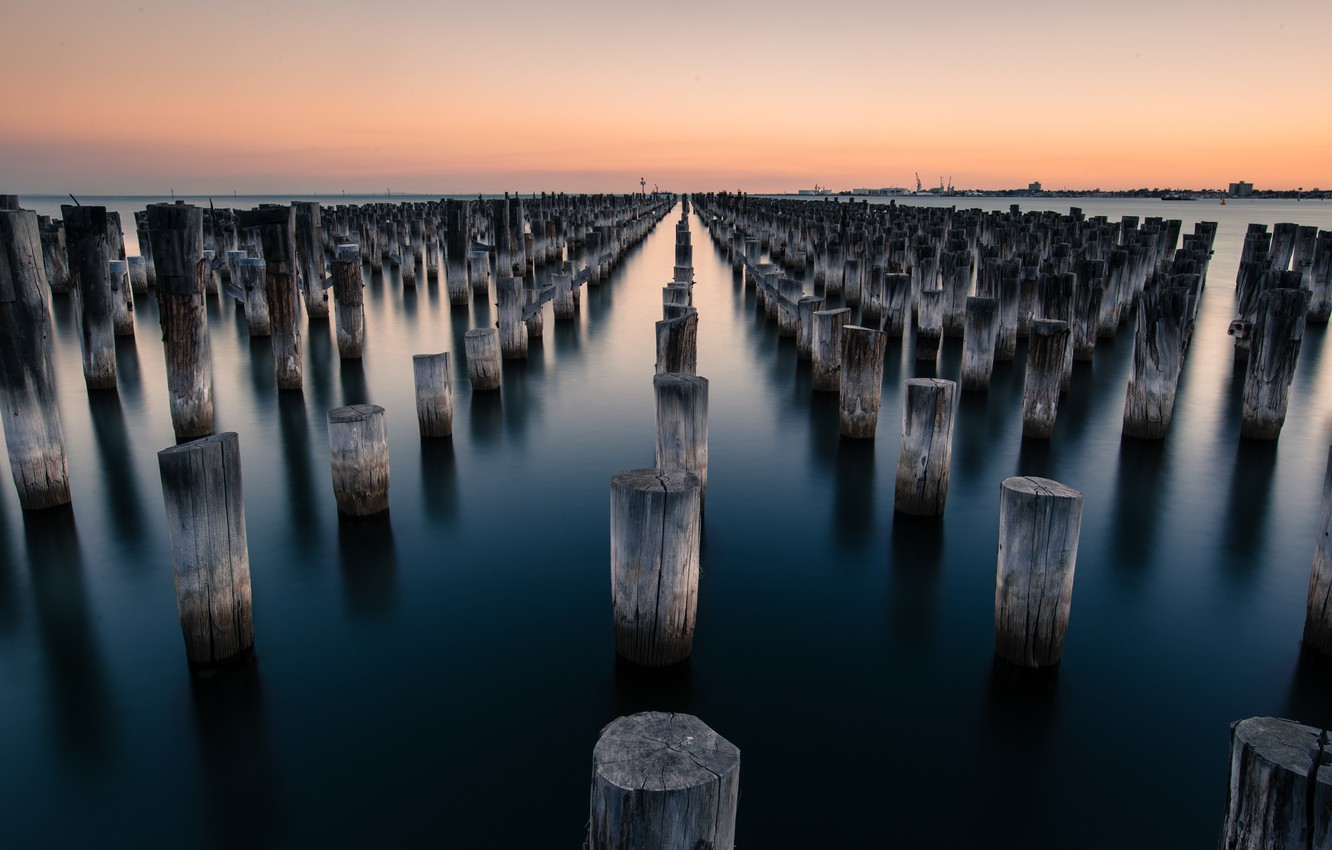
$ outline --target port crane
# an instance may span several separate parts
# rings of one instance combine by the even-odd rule
[[[916,183],[916,192],[917,194],[921,193],[922,189],[920,177],[918,172],[915,173]]]

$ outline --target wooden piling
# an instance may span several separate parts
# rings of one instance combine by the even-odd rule
[[[882,330],[893,338],[899,338],[904,335],[907,323],[911,316],[911,275],[902,273],[890,273],[884,275],[884,300],[881,324]]]
[[[464,343],[470,383],[473,391],[495,391],[500,389],[501,369],[501,355],[498,330],[494,328],[481,328],[467,331],[464,336]]]
[[[112,257],[108,235],[107,212],[104,206],[81,206],[63,205],[61,209],[66,230],[72,286],[71,291],[75,299],[75,314],[78,326],[85,383],[88,389],[114,389],[117,385],[113,321],[114,301],[109,282],[109,262]]]
[[[1328,742],[1328,732],[1287,719],[1256,717],[1238,721],[1230,726],[1229,780],[1219,847],[1223,850],[1266,850],[1278,848],[1326,848],[1332,836],[1332,746]]]
[[[652,378],[656,403],[656,432],[655,467],[661,469],[682,469],[696,475],[699,481],[700,505],[706,502],[708,459],[708,379],[694,375],[674,374],[658,374]]]
[[[556,273],[551,275],[551,281],[555,290],[552,309],[554,319],[558,321],[575,319],[577,304],[575,300],[572,276],[564,273]]]
[[[253,652],[253,635],[251,589],[238,438],[234,431],[187,442],[158,453],[178,611],[190,666],[211,666],[241,660]]]
[[[277,387],[281,390],[301,390],[303,381],[303,368],[299,319],[300,303],[296,278],[295,225],[295,208],[288,206],[270,206],[239,213],[239,222],[242,227],[258,229],[265,263],[264,285],[269,317]]]
[[[1023,402],[1023,436],[1029,438],[1047,439],[1052,436],[1065,360],[1068,355],[1067,341],[1070,331],[1067,322],[1053,320],[1033,319],[1030,324]]]
[[[528,352],[528,327],[522,315],[526,300],[521,280],[513,277],[499,277],[496,283],[499,333],[501,354],[504,359],[526,359]]]
[[[14,209],[0,211],[0,409],[10,467],[22,510],[31,511],[67,504],[71,499],[57,391],[50,326],[47,279],[37,216],[34,212]]]
[[[364,285],[359,246],[355,244],[338,245],[333,266],[332,287],[336,311],[336,335],[338,352],[341,359],[360,359],[363,353],[364,333]]]
[[[265,260],[249,257],[238,260],[236,267],[239,287],[242,289],[244,310],[249,337],[258,338],[271,336],[271,323],[269,315],[265,281]]]
[[[611,477],[611,571],[616,653],[631,662],[647,666],[662,666],[682,661],[690,655],[696,617],[701,519],[700,483],[696,475],[687,471],[650,468],[619,472]]]
[[[160,326],[162,330],[170,414],[177,442],[198,438],[212,433],[213,412],[211,347],[206,310],[205,279],[207,263],[203,256],[202,209],[186,204],[152,204],[147,209],[147,225],[158,276],[157,294]]]
[[[1309,293],[1296,289],[1277,288],[1266,291],[1258,298],[1258,317],[1253,329],[1244,385],[1241,435],[1247,439],[1274,440],[1279,438],[1286,414],[1290,387],[1301,346],[1309,300]]]
[[[811,354],[812,364],[812,390],[816,392],[839,392],[841,365],[843,329],[850,319],[851,310],[844,307],[832,310],[820,310],[813,313],[813,330]]]
[[[296,256],[307,315],[311,319],[327,318],[329,314],[328,296],[324,286],[326,274],[325,260],[321,236],[321,208],[318,202],[298,202],[291,204],[294,211],[294,235]],[[403,259],[405,265],[412,265],[412,258],[408,257]]]
[[[473,251],[469,254],[468,275],[473,296],[484,298],[489,296],[491,278],[489,253],[483,250]],[[453,291],[450,290],[450,304],[459,304],[454,299]],[[456,278],[450,273],[450,282]],[[464,297],[462,305],[467,303]]]
[[[810,360],[812,356],[814,321],[814,313],[822,310],[824,306],[824,298],[820,296],[804,296],[797,303],[797,311],[796,353],[799,360]]]
[[[1306,645],[1326,655],[1332,655],[1332,449],[1329,449],[1329,456],[1324,478],[1319,519],[1307,598],[1306,618],[1303,633],[1303,640]]]
[[[937,361],[943,333],[944,290],[938,288],[921,290],[918,294],[918,306],[915,348],[916,359],[920,361]]]
[[[999,327],[999,302],[997,298],[968,296],[965,305],[965,322],[963,356],[960,375],[960,384],[963,391],[987,391],[992,373]]]
[[[697,370],[697,330],[698,318],[696,312],[656,323],[656,359],[655,374],[674,374],[695,375]]]
[[[957,385],[953,381],[930,378],[918,378],[906,380],[903,410],[903,427],[895,485],[894,509],[903,514],[925,517],[943,516],[950,480],[951,450]]]
[[[1059,664],[1069,617],[1083,503],[1083,494],[1055,481],[1034,477],[1011,477],[1002,481],[995,600],[996,654],[1016,666],[1031,668],[1050,667]],[[1053,323],[1035,319],[1033,333],[1038,325]]]
[[[453,420],[453,401],[448,352],[434,354],[419,354],[413,356],[413,368],[419,429],[422,437],[446,437],[451,435]]]
[[[122,337],[134,337],[133,297],[129,279],[129,263],[125,260],[111,260],[108,264],[108,279],[111,291],[112,303],[112,320],[114,336]]]
[[[1187,290],[1179,288],[1145,290],[1140,297],[1136,309],[1137,325],[1123,420],[1123,435],[1143,439],[1164,439],[1171,421],[1179,377],[1182,367],[1186,342],[1192,322],[1191,298]]]
[[[587,850],[655,850],[674,847],[684,850],[733,850],[738,801],[740,751],[692,715],[649,712],[619,718],[603,729],[595,748]]]
[[[327,415],[333,487],[339,515],[343,517],[365,517],[388,511],[389,459],[384,408],[369,404],[356,404],[330,410]]]
[[[873,439],[877,428],[878,413],[881,405],[882,379],[887,340],[887,335],[876,329],[846,324],[842,329],[842,344],[839,389],[840,432],[843,437],[857,439]]]

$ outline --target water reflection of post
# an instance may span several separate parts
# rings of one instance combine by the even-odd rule
[[[358,358],[350,360],[342,360],[340,368],[340,380],[342,396],[341,406],[371,403],[362,359]]]
[[[1263,551],[1277,454],[1277,441],[1265,441],[1241,439],[1237,446],[1227,505],[1224,546],[1228,555],[1225,560],[1229,572],[1236,577],[1252,578],[1262,560],[1259,556]]]
[[[104,477],[106,498],[111,516],[111,532],[131,553],[137,553],[144,531],[143,511],[132,461],[132,453],[119,395],[115,393],[89,393],[88,399],[93,430]],[[139,576],[151,565],[148,561],[132,556],[127,561]],[[125,369],[119,371],[124,389]]]
[[[22,607],[18,598],[19,588],[17,573],[18,558],[11,549],[11,532],[7,519],[7,510],[4,504],[0,502],[0,635],[13,634],[19,625]]]
[[[271,342],[268,337],[251,337],[248,342],[251,384],[256,398],[265,399],[272,397],[276,393],[275,366]]]
[[[1110,544],[1111,564],[1120,575],[1132,572],[1140,575],[1140,568],[1150,561],[1155,544],[1160,518],[1160,500],[1165,469],[1169,457],[1163,440],[1122,437],[1120,443]]]
[[[327,410],[332,408],[332,374],[333,364],[342,362],[336,357],[329,323],[326,319],[312,318],[308,326],[307,335],[308,368],[306,370],[306,378],[317,410]]]
[[[629,714],[648,710],[685,711],[694,705],[691,670],[691,662],[689,658],[675,664],[658,667],[649,667],[632,663],[616,655],[614,666],[615,701],[612,713]]]
[[[397,566],[393,534],[389,512],[361,518],[342,518],[338,524],[338,544],[346,605],[349,613],[367,620],[384,620],[391,614],[397,602],[396,572]]]
[[[544,365],[544,358],[541,340],[529,340],[528,358],[524,360],[501,360],[503,393],[509,403],[501,408],[506,432],[515,436],[523,437],[529,423],[537,419],[542,396],[540,392],[531,392],[528,385],[529,380],[540,380],[539,371]],[[539,372],[535,379],[528,375],[530,370]]]
[[[874,497],[874,481],[875,471],[874,450],[875,440],[842,439],[837,442],[835,494],[833,507],[838,549],[845,552],[863,551],[871,541],[875,518]]]
[[[1013,475],[1058,479],[1057,468],[1052,447],[1053,440],[1022,437],[1016,466]]]
[[[84,589],[82,558],[72,508],[65,506],[24,513],[25,535],[38,627],[51,687],[60,747],[71,762],[81,765],[98,765],[106,758],[111,736],[107,688]]]
[[[1302,645],[1296,663],[1288,691],[1286,708],[1282,716],[1310,725],[1325,729],[1332,727],[1332,656],[1325,655],[1306,645]]]
[[[503,408],[501,402],[501,392],[472,392],[469,413],[469,431],[474,444],[479,447],[494,445],[499,437],[503,419]],[[508,393],[507,387],[502,391]]]
[[[311,452],[306,407],[303,395],[291,392],[282,392],[277,395],[278,403],[279,425],[293,523],[302,539],[318,537],[319,513],[314,509]]]
[[[456,519],[458,502],[457,472],[453,440],[424,438],[420,441],[422,481],[422,499],[427,515],[436,521],[451,524]],[[483,392],[484,396],[496,395]]]
[[[269,742],[262,693],[262,683],[256,662],[238,667],[190,675],[193,713],[211,824],[207,832],[216,837],[222,847],[282,846],[285,829],[279,785]]]
[[[903,648],[918,648],[927,644],[933,631],[937,612],[937,596],[945,542],[943,518],[921,518],[907,516],[893,511],[889,555],[890,629],[895,639]]]
[[[142,402],[142,380],[135,336],[117,336],[115,340],[115,347],[118,377],[118,392],[122,394],[136,406]],[[143,322],[144,318],[140,316],[138,321]]]

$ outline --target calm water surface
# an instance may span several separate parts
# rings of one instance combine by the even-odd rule
[[[901,380],[921,373],[906,341],[889,349],[877,441],[839,441],[835,399],[811,396],[809,376],[692,217],[701,374],[711,379],[710,474],[695,654],[686,668],[666,677],[637,675],[614,661],[608,576],[608,476],[653,462],[653,325],[673,264],[673,212],[602,286],[585,291],[577,321],[547,323],[527,362],[505,362],[500,399],[471,397],[459,343],[465,330],[495,321],[489,304],[453,311],[438,283],[405,290],[394,275],[368,277],[365,361],[340,364],[327,322],[306,327],[304,393],[276,392],[268,339],[250,341],[233,304],[211,303],[217,429],[240,433],[258,661],[250,672],[192,678],[178,627],[155,452],[173,443],[155,301],[139,299],[137,337],[118,344],[119,392],[86,392],[69,300],[53,299],[58,382],[74,496],[72,511],[23,516],[12,485],[0,486],[0,808],[6,846],[398,846],[579,847],[584,836],[592,748],[600,727],[621,714],[650,709],[691,711],[742,748],[739,847],[1214,847],[1225,795],[1228,723],[1259,714],[1332,725],[1332,671],[1301,655],[1299,639],[1327,448],[1332,440],[1324,328],[1308,328],[1279,445],[1239,442],[1241,383],[1227,334],[1241,237],[1249,221],[1332,225],[1332,203],[1236,202],[1225,205],[1077,199],[1087,215],[1164,215],[1222,223],[1170,436],[1160,446],[1120,441],[1131,327],[1079,365],[1048,444],[1020,439],[1021,362],[997,366],[991,392],[961,397],[947,516],[935,525],[893,519],[892,496],[901,421]],[[1086,494],[1071,622],[1061,670],[1051,683],[1014,682],[993,667],[993,594],[999,481],[1014,473],[1052,476]],[[359,401],[387,408],[392,474],[390,520],[365,529],[340,527],[330,487],[325,411]],[[422,442],[414,418],[411,355],[452,350],[457,412],[452,441]],[[961,341],[946,339],[937,374],[957,378]],[[59,198],[32,198],[24,206],[58,215]],[[1009,199],[957,199],[986,209],[1007,209]],[[127,213],[156,198],[108,201]]]

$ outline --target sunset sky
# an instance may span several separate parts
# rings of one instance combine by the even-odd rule
[[[1332,112],[1327,103],[1332,1],[1308,0],[1279,3],[1130,0],[1106,3],[946,0],[904,4],[842,0],[815,3],[682,0],[646,5],[590,0],[485,2],[230,0],[226,3],[150,0],[5,0],[0,99],[0,191],[27,193],[383,192],[637,191],[639,178],[671,190],[793,191],[803,187],[914,186],[916,171],[927,186],[951,179],[958,188],[1011,188],[1039,180],[1047,188],[1219,187],[1243,179],[1261,188],[1332,187]]]

